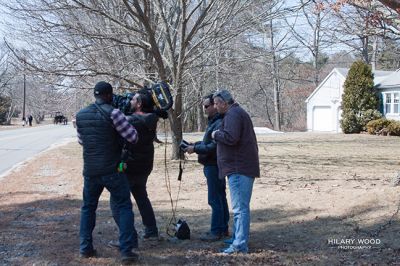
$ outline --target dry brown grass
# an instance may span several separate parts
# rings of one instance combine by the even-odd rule
[[[188,241],[168,241],[169,237],[164,233],[164,240],[157,242],[140,242],[140,263],[145,264],[205,265],[220,264],[290,264],[389,264],[397,262],[400,250],[399,229],[399,216],[394,216],[391,224],[375,235],[397,210],[400,196],[398,187],[393,187],[389,184],[400,168],[399,159],[400,142],[398,137],[381,137],[366,135],[343,135],[295,133],[258,136],[262,177],[255,182],[251,204],[252,214],[250,254],[226,257],[218,254],[221,243],[204,243],[199,240],[199,234],[209,229],[210,210],[207,204],[207,189],[201,166],[197,164],[195,154],[187,158],[181,186],[177,216],[186,219],[192,231],[192,239]],[[94,240],[101,257],[87,260],[77,258],[78,250],[79,211],[81,201],[82,178],[81,148],[75,142],[55,150],[50,151],[27,163],[16,172],[12,173],[1,181],[0,206],[0,264],[77,265],[118,265],[117,251],[105,247],[108,241],[117,237],[117,232],[109,210],[107,192],[103,193],[99,207]],[[156,163],[148,184],[149,195],[154,207],[160,229],[164,231],[171,214],[170,200],[166,187],[164,160],[164,145],[158,145],[156,151]],[[328,239],[361,239],[365,238],[379,239],[380,244],[353,250],[344,250],[328,243]],[[179,184],[177,180],[178,162],[168,160],[168,170],[173,200],[177,195]],[[139,233],[143,230],[138,212],[135,207],[136,225]]]

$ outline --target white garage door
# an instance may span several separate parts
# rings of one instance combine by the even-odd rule
[[[313,131],[332,131],[333,129],[332,116],[331,108],[328,106],[315,106],[313,112]]]

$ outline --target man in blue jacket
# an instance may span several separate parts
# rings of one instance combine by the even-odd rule
[[[219,171],[217,161],[216,143],[211,138],[211,133],[219,128],[222,120],[222,115],[217,113],[217,111],[214,106],[213,96],[212,94],[205,97],[203,101],[203,106],[205,114],[208,116],[208,123],[203,140],[187,147],[185,151],[190,154],[194,152],[198,154],[198,162],[204,165],[203,170],[207,180],[208,192],[208,203],[212,209],[211,220],[211,230],[200,237],[202,241],[215,241],[220,240],[223,236],[228,235],[228,231],[229,213],[226,196],[226,182],[224,177],[220,179],[218,175]]]
[[[222,251],[224,254],[243,253],[248,253],[248,243],[250,227],[250,201],[253,187],[254,179],[260,176],[258,149],[257,141],[252,122],[250,117],[247,112],[240,107],[234,100],[231,95],[227,90],[216,91],[213,96],[216,109],[220,114],[224,114],[224,118],[219,129],[212,132],[212,137],[217,143],[217,155],[220,178],[227,176],[230,190],[231,200],[234,217],[233,235],[228,247]]]

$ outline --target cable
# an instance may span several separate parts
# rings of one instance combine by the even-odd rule
[[[170,237],[174,237],[175,235],[176,216],[176,212],[178,204],[181,187],[182,182],[180,178],[182,174],[185,164],[186,160],[184,158],[183,163],[183,168],[182,165],[182,160],[180,156],[179,168],[179,178],[178,176],[179,186],[177,196],[174,205],[174,201],[172,197],[172,192],[170,179],[167,162],[167,139],[168,137],[166,127],[166,123],[164,119],[164,137],[165,135],[164,142],[164,175],[165,183],[170,200],[171,206],[172,215],[168,222],[166,226],[166,232]],[[170,232],[173,231],[173,233]]]

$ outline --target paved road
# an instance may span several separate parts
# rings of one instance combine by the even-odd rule
[[[65,141],[67,139],[76,138],[76,131],[71,124],[68,125],[50,125],[34,127],[28,127],[10,130],[0,131],[0,178],[15,165],[24,161],[44,150],[45,150],[54,144]],[[184,133],[184,136],[195,136],[201,139],[204,133]],[[158,134],[158,138],[164,142],[165,134]],[[258,132],[258,134],[269,134],[275,131],[267,132]],[[169,141],[171,141],[171,134],[168,134]]]
[[[76,131],[71,124],[68,125],[49,125],[34,127],[28,127],[17,129],[0,131],[0,177],[15,165],[26,160],[42,151],[47,149],[52,145],[76,137]]]

